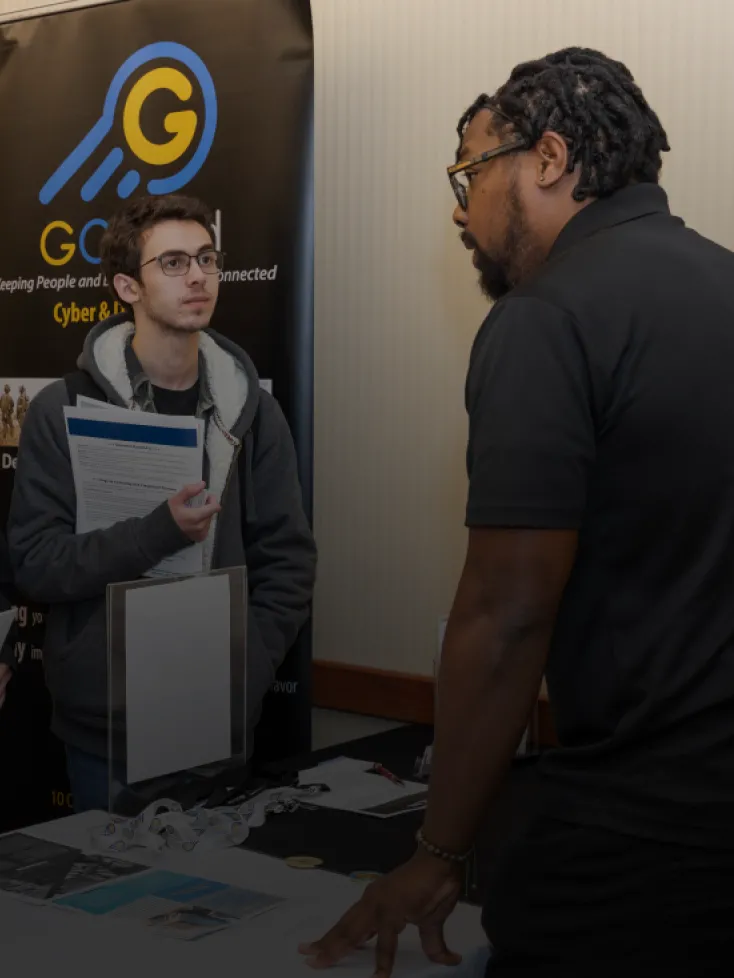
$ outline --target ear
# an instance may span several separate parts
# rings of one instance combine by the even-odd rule
[[[534,147],[536,159],[536,171],[535,176],[537,185],[542,189],[554,186],[567,174],[568,156],[568,148],[563,138],[555,132],[547,131],[541,137]]]
[[[122,303],[126,305],[131,306],[140,301],[142,288],[141,284],[132,277],[122,274],[117,274],[114,278],[113,283],[116,291]]]

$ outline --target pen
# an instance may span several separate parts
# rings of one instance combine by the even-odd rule
[[[371,768],[372,772],[386,778],[396,784],[403,787],[405,786],[403,781],[381,764],[377,763]]]

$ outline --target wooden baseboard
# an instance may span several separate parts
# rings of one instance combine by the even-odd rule
[[[405,722],[433,724],[433,712],[434,683],[433,678],[327,661],[314,661],[312,667],[313,706],[385,718]]]
[[[434,684],[433,678],[333,662],[316,660],[312,666],[312,693],[314,706],[412,723],[433,724]],[[531,745],[544,747],[555,746],[557,742],[545,688],[540,696],[535,718],[531,721],[529,730]]]

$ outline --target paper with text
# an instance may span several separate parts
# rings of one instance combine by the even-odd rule
[[[65,407],[64,411],[77,499],[76,532],[80,534],[107,528],[126,519],[145,516],[180,491],[184,486],[201,482],[203,470],[205,428],[203,420],[128,411],[111,405],[104,411],[97,409],[105,403],[97,401],[97,407]],[[203,569],[203,545],[197,544],[187,547],[163,561],[150,572],[151,576],[175,576],[201,573]]]

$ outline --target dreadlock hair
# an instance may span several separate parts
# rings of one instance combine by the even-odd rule
[[[460,119],[458,130],[460,141],[467,126],[479,111],[489,109],[497,119],[492,127],[499,135],[511,130],[523,137],[530,150],[546,131],[553,131],[565,140],[569,151],[568,173],[580,164],[580,176],[572,195],[576,201],[607,196],[631,183],[657,183],[662,165],[662,153],[670,150],[666,134],[657,115],[650,107],[626,66],[594,50],[572,47],[517,66],[506,83],[492,96],[481,94]]]

